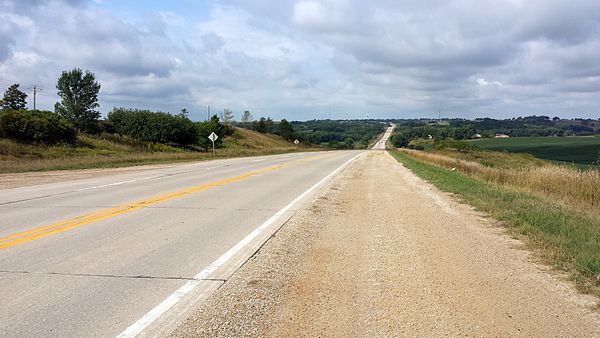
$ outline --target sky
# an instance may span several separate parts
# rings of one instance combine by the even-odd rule
[[[531,115],[592,118],[600,118],[600,1],[594,0],[377,0],[232,0],[216,1],[172,0],[168,1],[100,0],[0,0],[0,91],[17,82],[29,95],[28,104],[33,106],[32,87],[42,88],[37,97],[37,108],[51,110],[58,100],[56,82],[62,71],[78,68],[92,71],[102,86],[99,97],[100,111],[105,114],[115,107],[139,108],[177,113],[186,108],[194,121],[206,118],[208,104],[214,114],[230,108],[238,120],[244,110],[249,110],[255,118],[262,116],[295,120],[321,119],[388,118],[444,117],[473,119],[479,117],[506,118]]]

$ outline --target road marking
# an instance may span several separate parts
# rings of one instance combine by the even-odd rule
[[[300,195],[287,205],[281,209],[230,249],[204,269],[194,276],[194,280],[188,281],[181,287],[154,308],[147,313],[140,319],[117,336],[119,338],[135,337],[148,327],[155,321],[194,289],[198,285],[204,280],[209,278],[211,274],[227,262],[253,240],[261,234],[279,218],[301,200],[321,185],[339,172],[360,156],[363,154],[361,153],[347,161]]]
[[[0,238],[0,249],[4,249],[21,244],[43,237],[61,232],[87,224],[127,213],[153,205],[201,191],[220,186],[240,181],[259,174],[281,169],[289,164],[283,163],[243,174],[209,183],[203,184],[157,196],[118,206],[82,216],[19,233]]]
[[[101,185],[83,188],[76,190],[75,191],[75,192],[79,192],[96,189],[108,187],[115,186],[142,181],[159,178],[164,177],[161,175],[157,175],[159,176],[154,176],[137,179],[130,180]]]

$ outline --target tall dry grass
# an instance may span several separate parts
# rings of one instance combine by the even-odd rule
[[[478,162],[461,159],[458,152],[455,157],[444,154],[402,149],[402,151],[417,159],[449,169],[453,168],[467,175],[490,182],[496,183],[518,189],[544,195],[553,200],[592,212],[600,212],[600,171],[594,170],[581,171],[575,168],[547,163],[540,166],[530,166],[510,168],[485,166]]]

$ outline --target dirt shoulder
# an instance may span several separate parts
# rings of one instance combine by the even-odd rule
[[[600,336],[600,316],[595,308],[598,299],[577,294],[560,276],[537,264],[522,243],[507,236],[501,227],[417,178],[385,152],[373,151],[363,156],[335,179],[328,190],[295,216],[248,262],[173,333],[177,336],[437,336],[445,335],[522,336]]]

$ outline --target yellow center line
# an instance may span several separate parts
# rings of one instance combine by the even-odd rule
[[[256,175],[282,169],[290,164],[290,162],[272,166],[243,174],[209,183],[202,184],[161,195],[106,209],[101,211],[96,212],[44,226],[23,232],[10,235],[6,237],[0,238],[0,249],[4,249],[43,237],[61,232],[87,224],[137,210],[153,205],[188,195],[205,190],[244,180]],[[292,162],[301,162],[307,159],[301,159]]]

